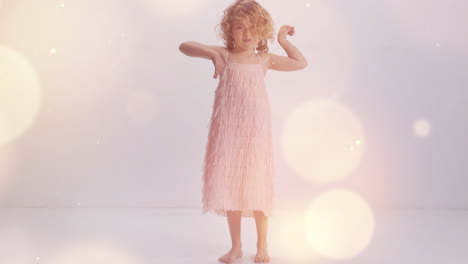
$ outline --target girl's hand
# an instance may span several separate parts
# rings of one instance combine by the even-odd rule
[[[223,74],[225,65],[225,63],[223,59],[219,53],[217,53],[212,57],[212,61],[215,67],[215,70],[213,78],[217,79],[216,78],[220,75]]]
[[[278,36],[279,37],[277,37],[279,41],[281,40],[285,40],[287,35],[293,36],[295,32],[295,31],[294,27],[288,25],[284,25],[279,29]]]

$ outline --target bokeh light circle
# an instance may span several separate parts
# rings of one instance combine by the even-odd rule
[[[287,258],[288,262],[297,263],[319,263],[321,256],[312,250],[310,248],[304,234],[304,228],[303,224],[304,220],[304,210],[299,208],[292,210],[283,210],[276,215],[275,225],[279,228],[272,228],[272,233],[270,237],[272,238],[272,247],[276,251],[275,255],[282,258]]]
[[[31,63],[22,55],[13,49],[4,46],[0,46],[0,145],[10,142],[21,136],[31,125],[35,119],[40,105],[41,95],[39,78]]]
[[[373,213],[371,209],[363,198],[353,192],[343,189],[336,189],[322,194],[312,202],[306,213],[304,225],[307,240],[311,247],[322,256],[332,259],[348,259],[362,252],[369,243],[373,235],[375,224]]]
[[[413,122],[413,133],[418,137],[424,138],[430,135],[432,128],[432,127],[429,121],[425,119],[419,119]]]
[[[302,104],[292,111],[287,120],[282,135],[282,146],[286,161],[299,175],[309,180],[329,183],[338,181],[349,175],[350,172],[356,168],[363,156],[365,135],[360,121],[356,115],[345,106],[336,101],[327,99],[321,99]]]

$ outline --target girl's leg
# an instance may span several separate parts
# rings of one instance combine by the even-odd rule
[[[232,242],[232,246],[231,250],[224,255],[219,258],[218,260],[225,263],[231,263],[238,258],[242,257],[242,251],[241,246],[242,248],[241,237],[241,211],[227,211],[227,216],[229,227]]]
[[[257,253],[255,257],[254,262],[269,262],[270,260],[267,250],[267,235],[268,221],[268,217],[264,215],[265,214],[261,211],[254,211],[255,220],[256,224],[257,232]]]
[[[241,237],[241,211],[228,211],[227,214],[228,223],[232,242],[232,248],[242,248]]]
[[[257,248],[267,248],[267,235],[268,221],[268,217],[264,215],[265,214],[261,211],[256,211],[255,209],[254,213],[257,231]]]

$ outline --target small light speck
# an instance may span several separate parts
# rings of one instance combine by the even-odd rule
[[[36,260],[39,261],[40,259],[40,257],[36,257]]]
[[[49,51],[53,54],[54,54],[58,51],[54,48],[53,48]]]
[[[79,202],[77,202],[77,206],[80,206],[82,204]]]
[[[60,6],[63,8],[65,7],[65,4],[63,3],[62,2]]]
[[[440,45],[439,43],[436,43],[436,46],[437,48],[441,46]]]
[[[306,4],[306,7],[310,7],[310,3],[308,1]]]
[[[413,122],[413,133],[418,137],[423,138],[429,136],[431,132],[432,128],[431,124],[428,120],[424,119],[419,119]]]
[[[356,144],[359,145],[361,143],[360,140],[356,140]]]

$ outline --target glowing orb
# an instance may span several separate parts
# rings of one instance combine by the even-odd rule
[[[416,136],[421,137],[426,137],[430,134],[431,130],[431,125],[428,120],[422,119],[418,119],[420,120],[416,120],[413,124],[413,131]]]
[[[40,85],[38,77],[33,67],[26,58],[14,50],[6,47],[0,46],[0,145],[10,142],[21,136],[31,125],[37,114],[40,103]]]
[[[372,237],[374,229],[374,217],[372,211],[364,199],[350,191],[344,190],[333,190],[325,193],[319,196],[310,206],[306,214],[304,224],[307,240],[312,248],[321,255],[331,259],[348,259],[355,256],[364,250],[369,243]]]
[[[332,100],[323,99],[307,103],[297,107],[290,115],[285,125],[282,136],[282,144],[283,152],[288,163],[299,175],[309,180],[324,182],[335,182],[344,178],[358,165],[362,157],[364,149],[364,133],[360,121],[348,108],[341,104]]]
[[[287,258],[287,259],[293,263],[318,263],[320,262],[312,261],[321,258],[317,253],[312,251],[308,245],[308,242],[305,237],[303,228],[304,214],[303,210],[299,210],[289,211],[288,209],[287,213],[282,214],[278,213],[276,217],[276,223],[277,227],[272,228],[271,240],[274,243],[271,245],[275,252],[275,255]]]

